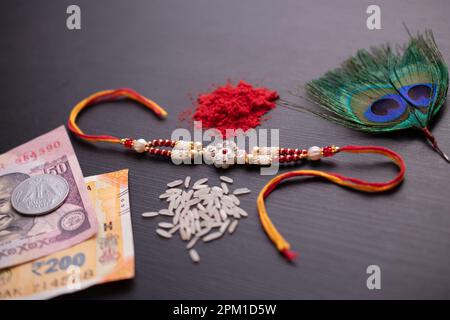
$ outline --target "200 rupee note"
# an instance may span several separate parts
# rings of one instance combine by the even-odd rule
[[[85,178],[89,196],[95,208],[99,224],[97,236],[57,253],[14,267],[0,270],[0,299],[44,299],[84,289],[90,286],[106,282],[134,278],[134,253],[128,191],[128,170],[119,171]]]

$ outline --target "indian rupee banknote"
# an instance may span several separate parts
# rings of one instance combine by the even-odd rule
[[[95,209],[98,221],[98,232],[96,236],[72,247],[39,259],[17,266],[0,270],[0,299],[44,299],[84,289],[90,286],[107,282],[133,278],[135,273],[134,262],[134,251],[128,192],[128,170],[119,171],[85,178],[85,181],[90,199]]]
[[[64,125],[54,130],[20,146],[0,155],[0,269],[23,263],[61,250],[72,246],[93,236],[97,231],[97,218],[88,196],[83,177],[79,164]],[[56,210],[48,214],[40,216],[25,216],[18,213],[11,206],[11,194],[16,186],[29,177],[41,174],[49,174],[60,175],[69,183],[69,193],[63,204]]]

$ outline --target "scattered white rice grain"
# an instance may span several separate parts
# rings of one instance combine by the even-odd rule
[[[187,202],[186,205],[190,207],[191,206],[195,205],[200,202],[200,199],[196,198],[194,199],[192,199]]]
[[[175,200],[171,201],[169,204],[168,211],[173,212],[175,203]]]
[[[229,234],[231,234],[236,230],[239,220],[232,220],[234,221],[230,223],[228,230]]]
[[[180,206],[182,198],[181,194],[180,196],[177,197],[174,201],[174,209],[176,209]]]
[[[218,198],[215,198],[214,200],[214,204],[217,209],[221,208],[221,206],[220,202]]]
[[[178,188],[172,188],[168,189],[164,192],[167,193],[175,195],[178,195],[182,193],[182,189]]]
[[[179,232],[180,234],[181,239],[184,241],[187,239],[187,235],[185,229],[185,228],[180,226]]]
[[[221,216],[218,209],[215,209],[214,212],[214,217],[215,221],[220,222],[221,220]]]
[[[192,238],[186,246],[186,249],[191,249],[195,245],[199,238],[197,237],[193,237],[195,238]]]
[[[240,205],[240,201],[234,194],[230,196],[230,197],[235,205],[238,206]]]
[[[186,226],[185,228],[186,234],[186,240],[190,240],[192,233],[190,227]]]
[[[193,262],[198,263],[200,261],[200,257],[198,253],[195,249],[190,249],[189,252],[190,258],[191,258]]]
[[[210,188],[208,187],[204,187],[206,188],[201,188],[195,191],[193,195],[194,197],[199,198],[202,196],[203,196],[209,193],[210,192]]]
[[[169,229],[173,228],[175,226],[171,223],[165,222],[161,222],[159,223],[158,224],[158,225],[160,228]]]
[[[227,213],[224,211],[226,210],[220,209],[219,212],[222,219],[224,222],[227,218]]]
[[[239,189],[235,189],[233,192],[234,195],[240,195],[247,194],[251,192],[248,188],[237,188]]]
[[[178,186],[182,184],[183,182],[183,180],[179,179],[181,180],[175,180],[171,182],[168,183],[167,186],[168,187],[170,188]]]
[[[159,212],[160,215],[169,216],[175,216],[173,215],[175,214],[167,209],[161,209]]]
[[[219,232],[223,234],[227,229],[230,223],[230,220],[226,220],[221,226],[219,230]]]
[[[221,221],[208,221],[207,223],[207,227],[213,229],[211,228],[216,228],[221,226],[222,225]]]
[[[207,234],[211,231],[211,228],[207,227],[206,228],[199,230],[201,231],[197,233],[197,237],[200,237],[198,238],[202,237]]]
[[[194,190],[192,190],[188,191],[185,195],[183,199],[185,203],[186,202],[190,200],[193,194]]]
[[[220,197],[222,196],[224,192],[223,189],[217,186],[215,186],[211,188],[211,193],[212,193],[216,196]]]
[[[174,234],[180,227],[179,223],[178,225],[176,225],[171,229],[168,231],[170,234]]]
[[[221,184],[221,188],[222,188],[224,194],[228,194],[229,192],[229,190],[227,184],[222,182]]]
[[[187,176],[184,181],[184,184],[185,188],[189,188],[190,180],[191,182],[191,177],[189,176]]]
[[[205,242],[209,242],[217,239],[221,237],[222,237],[223,234],[220,232],[214,232],[209,234],[204,237],[203,236],[203,241]]]
[[[246,211],[239,207],[237,207],[234,209],[238,212],[240,216],[247,217],[248,215],[248,213]]]
[[[159,215],[159,212],[145,212],[141,214],[142,216],[147,218],[154,217]]]
[[[234,182],[233,179],[230,178],[226,176],[220,176],[220,180],[221,180],[225,182],[230,183],[230,184]]]
[[[203,178],[198,180],[192,184],[192,180],[190,176],[186,176],[185,178],[172,181],[167,184],[168,189],[158,197],[161,199],[165,199],[168,204],[168,208],[161,209],[159,212],[146,212],[141,215],[144,217],[154,217],[158,215],[173,217],[167,222],[159,222],[155,233],[164,238],[170,238],[177,233],[183,241],[187,241],[186,247],[193,261],[197,263],[200,259],[197,252],[193,249],[199,239],[208,242],[220,238],[227,230],[231,235],[237,227],[240,218],[248,216],[247,212],[239,207],[240,201],[236,195],[245,194],[251,191],[247,188],[237,188],[232,194],[228,184],[233,183],[233,179],[225,176],[220,177],[220,186],[210,186],[207,184],[208,178]]]
[[[208,180],[208,178],[202,178],[198,180],[194,183],[194,187],[195,186],[201,185],[207,182]]]
[[[195,190],[198,190],[203,188],[207,188],[207,185],[201,184],[199,185],[193,185],[193,187],[191,187]]]
[[[166,238],[171,238],[172,236],[172,234],[165,230],[161,229],[157,229],[156,232],[159,236]]]

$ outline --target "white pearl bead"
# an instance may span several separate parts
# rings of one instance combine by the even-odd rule
[[[148,142],[144,139],[139,139],[134,141],[133,146],[134,150],[139,153],[143,153],[145,150],[147,143]]]
[[[263,165],[270,165],[271,163],[271,157],[267,155],[260,155],[258,158],[258,164]]]
[[[308,149],[308,159],[311,160],[315,161],[316,160],[320,160],[322,157],[322,150],[320,147],[316,146],[313,146]]]
[[[191,160],[189,151],[183,150],[173,150],[171,153],[171,158],[172,162],[176,165],[179,165],[183,163],[186,164],[191,164]]]
[[[191,141],[187,141],[179,140],[176,144],[174,148],[174,149],[183,150],[191,150],[192,148],[192,143]]]
[[[239,164],[245,164],[245,160],[246,154],[245,150],[239,149],[236,152],[236,163]]]
[[[198,151],[202,151],[203,147],[201,142],[195,142],[193,146],[193,150]]]

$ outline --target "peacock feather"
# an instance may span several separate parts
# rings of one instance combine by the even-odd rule
[[[411,35],[408,44],[395,50],[390,46],[373,47],[369,50],[363,49],[359,50],[356,55],[343,62],[340,67],[328,72],[320,78],[308,82],[305,87],[306,91],[314,103],[323,108],[325,112],[300,106],[285,100],[280,102],[286,106],[298,108],[309,111],[328,120],[353,129],[371,133],[387,132],[415,128],[422,130],[434,149],[450,162],[449,158],[440,150],[434,137],[428,129],[429,122],[444,106],[448,88],[448,68],[437,46],[431,30],[426,30],[423,34]]]

